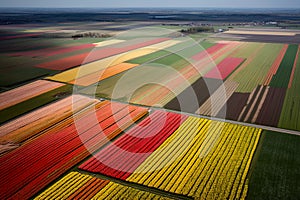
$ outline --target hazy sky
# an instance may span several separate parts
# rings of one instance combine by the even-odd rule
[[[218,7],[241,8],[300,8],[300,0],[246,0],[248,1],[240,0],[203,0],[205,1],[197,0],[0,0],[0,6],[3,7],[89,7],[93,8],[97,7],[101,8],[108,7]]]

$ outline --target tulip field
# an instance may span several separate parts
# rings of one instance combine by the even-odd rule
[[[94,158],[85,163],[78,168],[93,172],[101,173],[109,176],[113,176],[121,179],[125,179],[129,177],[134,170],[153,152],[180,126],[181,122],[188,118],[185,116],[180,116],[179,114],[158,112],[156,111],[137,126],[118,139],[117,141],[97,154],[96,154]],[[161,120],[165,120],[165,124],[163,127],[159,127]],[[117,167],[117,169],[104,165],[109,162],[113,167]],[[124,162],[131,162],[127,166]],[[132,152],[129,155],[128,152]]]
[[[46,30],[0,35],[3,40],[0,49],[0,165],[0,199],[224,199],[299,199],[299,169],[300,162],[298,154],[300,145],[300,44],[253,42],[224,38],[206,37],[195,34],[196,41],[183,32],[160,32],[156,29],[146,31],[120,32],[112,37],[99,37],[62,39],[34,38],[46,34]],[[114,22],[106,21],[107,27],[116,28]],[[64,34],[72,33],[75,25],[66,30]],[[132,21],[128,26],[134,26],[137,22]],[[16,29],[23,30],[20,24]]]
[[[80,54],[78,55],[56,60],[38,65],[38,67],[44,68],[48,68],[56,70],[63,70],[74,67],[79,66],[82,64],[91,62],[99,60],[103,58],[108,57],[126,52],[147,46],[162,42],[167,40],[167,38],[157,38],[159,39],[154,39],[144,42],[136,44],[129,44],[128,46],[122,47],[111,48],[107,47],[102,48],[98,50],[97,47],[91,52],[86,53],[84,54]]]
[[[122,129],[124,129],[146,114],[146,109],[118,104],[113,105],[108,102],[102,102],[94,106],[95,110],[84,109],[84,113],[79,113],[70,119],[71,122],[62,121],[62,122],[45,131],[42,135],[33,140],[30,140],[14,151],[11,151],[0,157],[1,163],[0,168],[6,172],[2,174],[3,181],[0,188],[6,187],[5,192],[1,192],[1,199],[21,197],[26,198],[30,198],[34,194],[78,163],[80,162],[93,152],[121,133]],[[20,135],[12,135],[13,140]],[[92,119],[96,117],[98,124]],[[12,126],[10,133],[14,134]],[[31,130],[30,125],[27,128]],[[85,126],[80,129],[79,126]],[[7,134],[2,137],[7,137]]]
[[[172,198],[169,198],[148,192],[128,187],[115,183],[111,182],[107,180],[102,180],[98,178],[89,175],[81,174],[77,172],[72,172],[60,180],[54,185],[35,198],[36,199],[98,199],[151,199],[166,200]]]
[[[259,139],[261,130],[204,120],[200,120],[196,118],[188,118],[160,147],[153,151],[150,145],[145,148],[153,152],[149,157],[143,158],[145,161],[141,162],[136,159],[125,158],[119,153],[107,149],[100,152],[93,160],[83,164],[79,169],[100,173],[133,182],[161,189],[169,192],[181,194],[197,198],[211,198],[234,199],[243,197],[247,193],[246,177],[251,161]],[[115,168],[114,162],[120,165],[120,172],[104,167],[106,162],[104,158],[99,158],[102,154],[111,160],[109,163]],[[124,164],[129,161],[137,165],[135,170],[126,168]],[[133,143],[145,153],[149,151],[142,150],[143,146]],[[133,170],[132,174],[122,174],[121,171],[129,172]],[[116,145],[121,142],[121,138],[116,141]],[[126,149],[123,144],[122,151]],[[100,160],[103,164],[97,164]],[[228,137],[230,133],[232,137]]]
[[[226,118],[228,119],[276,127],[280,127],[280,118],[284,118],[283,106],[292,105],[286,102],[295,97],[286,97],[288,92],[297,78],[298,45],[277,44],[221,41],[210,45],[203,45],[206,49],[198,47],[188,41],[177,40],[177,43],[173,43],[158,51],[143,54],[139,57],[121,56],[125,59],[116,59],[123,62],[118,71],[112,69],[118,65],[106,68],[104,74],[101,70],[91,75],[86,75],[86,71],[90,74],[87,63],[87,69],[82,72],[70,70],[49,78],[49,80],[56,80],[86,87],[81,89],[81,93],[111,99],[115,99],[140,105],[164,107],[168,109],[209,116]],[[231,91],[219,99],[220,103],[213,102],[215,98],[210,97],[219,97],[223,94],[222,90]],[[103,66],[112,61],[104,59],[97,62]],[[269,113],[277,110],[274,119]],[[212,112],[212,101],[215,107],[217,112]],[[229,80],[233,84],[221,84]],[[289,129],[300,130],[292,125]],[[271,100],[274,95],[278,96],[275,101]],[[75,81],[74,74],[80,75]],[[234,110],[233,107],[238,104],[239,108]],[[183,97],[195,95],[188,99]],[[90,80],[85,83],[81,80]],[[122,66],[126,66],[122,72]],[[130,67],[130,63],[135,65]],[[293,96],[297,95],[293,91]],[[99,81],[98,85],[95,81]]]
[[[260,130],[251,129],[225,124],[190,118],[158,149],[130,176],[127,180],[131,182],[135,182],[146,185],[150,187],[154,187],[174,193],[182,194],[197,198],[205,198],[213,199],[217,198],[224,199],[234,199],[243,198],[247,191],[246,180],[246,175],[250,166],[251,160],[260,136]],[[191,134],[181,137],[185,131]],[[233,137],[227,137],[234,130]],[[220,134],[212,134],[217,132]]]
[[[25,101],[39,95],[55,89],[63,86],[64,84],[61,83],[51,82],[43,80],[40,80],[36,81],[18,88],[4,92],[0,94],[0,110],[2,110],[9,107]],[[10,98],[11,96],[15,96],[15,98]]]
[[[219,78],[223,80],[233,72],[244,60],[241,58],[230,58],[230,57],[225,59],[220,63],[219,63],[217,67],[208,72],[204,77],[209,78],[213,78],[217,79]]]

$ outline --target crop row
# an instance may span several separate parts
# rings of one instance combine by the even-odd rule
[[[300,87],[300,83],[299,85],[300,77],[300,60],[298,55],[298,59],[297,60],[295,59],[294,73],[292,81],[290,79],[289,87],[286,94],[282,111],[280,119],[278,126],[282,128],[288,128],[296,130],[300,130],[300,93],[299,95]],[[298,53],[299,55],[299,50]]]
[[[227,45],[219,51],[211,55],[212,60],[217,64],[221,62],[224,59],[228,57],[235,57],[230,55],[235,53],[233,52],[239,51],[240,48],[243,43],[235,41],[223,41],[219,43],[222,43]]]
[[[88,86],[115,75],[123,72],[130,69],[135,67],[138,66],[137,64],[123,63],[112,66],[105,68],[107,69],[100,70],[95,73],[94,73],[81,77],[70,82],[72,84],[74,84],[82,86]]]
[[[104,149],[99,152],[86,162],[79,167],[80,169],[95,173],[99,173],[118,178],[124,180],[130,176],[135,169],[153,152],[174,132],[187,117],[172,113],[167,113],[160,111],[156,111],[145,119],[132,129],[131,129],[114,142]]]
[[[17,88],[4,92],[0,94],[0,110],[2,110],[6,108],[17,104],[39,95],[55,89],[63,86],[65,84],[59,83],[51,82],[43,80],[40,80],[33,82]]]
[[[188,87],[192,83],[199,79],[200,75],[198,71],[192,66],[189,65],[179,70],[177,75],[176,76],[172,76],[166,77],[165,81],[163,85],[157,84],[149,84],[135,92],[130,101],[130,102],[139,104],[152,106],[155,105],[165,105],[174,98],[175,98],[176,94],[180,93]]]
[[[200,52],[198,56],[198,59],[193,62],[192,63],[202,75],[206,74],[208,72],[216,66],[216,63],[218,63],[227,57],[225,56],[236,50],[241,44],[237,42],[230,42],[228,43],[219,43],[207,49],[205,50],[207,51]],[[220,45],[222,48],[213,48],[216,46]]]
[[[125,180],[141,184],[174,193],[179,194],[187,195],[191,197],[205,199],[234,199],[245,198],[247,187],[245,187],[247,175],[253,155],[260,137],[261,130],[258,129],[225,123],[190,117],[177,129],[177,131],[170,137],[140,165],[131,176]]]
[[[176,96],[188,89],[191,83],[195,83],[197,86],[197,81],[201,76],[201,71],[206,71],[214,66],[210,58],[206,56],[201,60],[194,63],[190,63],[190,60],[180,56],[185,51],[183,50],[175,54],[171,54],[163,55],[157,59],[152,61],[148,59],[153,57],[151,54],[139,57],[143,60],[151,61],[153,63],[148,63],[128,71],[116,75],[101,81],[97,88],[91,87],[84,90],[81,92],[88,94],[95,91],[98,96],[107,98],[120,99],[124,101],[129,101],[133,103],[152,106],[155,105],[159,105],[163,106],[172,100],[176,101]],[[211,52],[213,57],[216,59],[215,54],[224,49],[225,48],[214,48],[213,47],[208,48],[208,52]],[[220,45],[221,47],[232,48],[234,44],[229,43],[225,45]],[[181,45],[177,44],[168,48],[174,48]],[[123,91],[117,92],[116,93],[116,88]],[[196,107],[192,112],[196,111],[199,107]],[[211,48],[219,51],[213,52]],[[218,54],[218,56],[222,56],[222,54]],[[139,86],[138,89],[134,87]],[[156,56],[156,53],[152,54]]]
[[[284,88],[271,88],[273,87],[269,88],[268,94],[266,96],[265,100],[264,100],[260,111],[255,122],[259,124],[260,124],[277,127],[279,122],[282,111],[283,106],[286,95],[286,89]]]
[[[79,44],[81,45],[77,45],[69,47],[60,47],[50,48],[39,50],[26,51],[10,54],[10,56],[21,56],[38,57],[42,56],[44,57],[48,57],[60,54],[64,54],[76,51],[83,50],[90,50],[96,46],[92,44]],[[38,66],[43,68],[44,66],[42,65]],[[47,68],[50,69],[52,68]]]
[[[60,100],[64,97],[70,96],[71,95],[73,91],[73,87],[70,85],[64,85],[62,86],[57,88],[43,93],[39,95],[28,99],[12,106],[6,108],[0,111],[0,124],[4,124],[3,123],[18,117],[36,109],[46,105],[52,102]],[[18,99],[17,96],[16,99]]]
[[[107,40],[99,42],[93,43],[96,47],[101,47],[113,45],[125,42],[125,40],[115,39],[109,39],[111,40]]]
[[[156,59],[160,57],[166,56],[166,55],[170,54],[170,52],[163,50],[159,50],[161,51],[157,51],[146,55],[140,56],[138,57],[127,61],[128,63],[137,64],[143,64],[152,60]]]
[[[192,61],[188,57],[186,60],[184,55],[187,55],[187,51],[191,55],[191,52],[184,50],[179,51],[175,54],[167,55],[152,62],[174,67],[173,68],[178,72],[178,76],[171,76],[167,78],[164,84],[148,85],[137,92],[139,93],[135,93],[131,100],[131,102],[144,105],[165,105],[188,87],[198,79],[201,77],[201,72],[200,70],[211,65],[211,61],[205,52],[201,48],[205,55],[202,59],[197,62]],[[220,45],[222,46],[217,48],[213,46],[206,50],[212,54],[221,49],[224,45]],[[198,52],[200,48],[195,45],[193,46],[188,48],[190,51],[190,48],[195,48]]]
[[[270,83],[270,86],[274,87],[283,88],[288,88],[289,83],[291,74],[293,69],[295,60],[298,50],[298,45],[289,45],[289,46],[283,59],[276,73],[273,77]]]
[[[273,77],[276,73],[286,53],[288,46],[286,43],[282,48],[279,54],[274,62],[271,67],[265,79],[264,85],[269,85]]]
[[[71,172],[58,181],[49,188],[35,198],[36,200],[45,199],[64,199],[68,200],[75,199],[158,199],[170,199],[153,193],[140,190],[105,180],[104,180],[88,175],[81,174],[77,172]]]
[[[34,136],[42,131],[59,122],[69,117],[83,109],[98,102],[97,100],[91,99],[83,96],[77,95],[73,95],[75,96],[68,97],[62,100],[56,102],[45,107],[39,109],[15,119],[1,126],[0,127],[0,140],[1,144],[10,143],[20,143]]]
[[[210,47],[204,51],[197,54],[193,56],[192,55],[192,59],[194,59],[196,61],[202,60],[203,59],[209,55],[211,55],[215,53],[220,50],[226,46],[226,44],[219,43],[215,45],[211,47]]]
[[[174,77],[170,76],[164,84],[165,85],[148,85],[136,92],[132,98],[131,98],[130,102],[139,104],[152,106],[153,105],[165,105],[173,99],[179,94],[189,87],[191,83],[195,82],[201,75],[194,66],[186,66],[186,67],[178,71],[181,76]],[[231,86],[226,88],[229,90],[228,95],[228,99],[231,94],[236,88]],[[218,105],[222,107],[224,105]]]
[[[182,58],[178,55],[170,55],[159,59],[154,61],[154,62],[174,67],[179,73],[183,77],[169,77],[167,81],[163,84],[150,86],[148,85],[138,92],[140,93],[135,95],[130,102],[146,105],[164,105],[168,108],[173,108],[176,110],[180,110],[179,105],[177,105],[178,99],[184,100],[183,96],[188,96],[184,93],[195,93],[197,97],[194,98],[202,102],[203,100],[201,96],[205,96],[204,98],[208,98],[204,94],[198,94],[197,89],[199,88],[198,83],[203,83],[202,79],[198,79],[201,77],[201,73],[207,71],[214,66],[212,59],[216,59],[223,55],[219,52],[221,52],[225,49],[230,48],[235,48],[237,44],[231,44],[231,43],[224,45],[217,45],[221,47],[217,48],[213,46],[206,50],[211,53],[212,58],[208,57],[206,52],[202,52],[202,59],[194,63],[189,64],[190,60],[186,60]],[[192,109],[185,109],[191,112],[195,112],[199,107],[196,107]],[[209,80],[208,83],[199,87],[211,87]],[[194,92],[190,88],[195,88]],[[171,62],[171,57],[174,58]],[[197,106],[198,103],[194,104]],[[183,68],[181,67],[187,65]]]
[[[242,65],[240,69],[236,70],[229,78],[231,80],[235,81],[239,83],[239,86],[236,92],[241,92],[245,93],[245,92],[249,93],[253,91],[258,85],[262,85],[265,81],[267,75],[270,70],[270,68],[276,59],[279,54],[281,50],[283,45],[279,44],[266,44],[262,46],[258,45],[253,57],[251,58],[247,58],[246,62]],[[247,60],[250,59],[249,61]]]
[[[108,57],[119,54],[123,53],[136,49],[151,45],[162,42],[167,40],[167,38],[156,38],[158,39],[153,39],[148,41],[142,42],[138,44],[129,45],[121,48],[107,47],[97,49],[97,48],[91,52],[84,53],[52,61],[40,64],[39,67],[55,70],[65,70],[73,67],[92,62]]]
[[[244,93],[234,92],[227,101],[218,114],[217,117],[224,118],[225,115],[227,119],[233,120],[237,121],[240,115],[240,114],[246,105],[249,97],[249,93]]]
[[[111,53],[116,50],[107,50],[105,54],[113,54],[105,56],[104,54],[100,54],[104,57],[102,58],[93,59],[93,57],[99,57],[99,53],[97,50],[92,51],[85,59],[85,63],[79,63],[84,65],[74,68],[58,74],[49,78],[49,79],[62,82],[71,82],[77,79],[97,72],[106,69],[107,67],[116,65],[122,63],[126,61],[140,56],[149,54],[159,50],[178,43],[178,41],[173,40],[169,40],[165,41],[163,40],[160,42],[158,41],[154,44],[144,47],[138,49],[134,49],[126,51]],[[70,58],[72,62],[72,58]]]
[[[0,169],[2,170],[0,188],[1,192],[0,199],[15,198],[30,198],[40,190],[87,157],[93,152],[107,143],[147,113],[147,109],[104,101],[100,103],[99,107],[95,111],[91,110],[84,114],[72,119],[77,121],[60,127],[54,126],[54,130],[49,129],[38,137],[30,141],[13,151],[0,157]]]
[[[255,199],[259,200],[270,199],[298,199],[299,195],[299,174],[300,157],[297,155],[300,150],[300,139],[298,135],[283,134],[283,133],[268,131],[263,131],[260,143],[260,148],[255,160],[255,164],[251,171],[249,179],[249,187],[247,199]]]
[[[204,78],[201,77],[193,83],[165,105],[165,108],[174,110],[187,112],[191,113],[195,113],[203,103],[209,99],[211,94],[215,92],[223,83],[223,81],[221,80],[216,79]]]
[[[214,93],[210,95],[209,99],[206,100],[196,112],[196,114],[200,114],[210,116],[217,116],[223,107],[227,105],[226,104],[228,100],[232,95],[238,86],[238,84],[229,80],[226,80],[223,85],[220,86]]]
[[[249,122],[255,122],[258,116],[258,114],[262,107],[268,94],[269,88],[270,87],[264,86],[257,86],[250,94],[246,104],[245,105],[239,116],[238,120],[240,121]],[[275,98],[274,101],[276,101]]]
[[[242,63],[240,67],[233,72],[230,76],[229,79],[234,80],[235,77],[249,65],[255,58],[260,52],[261,50],[265,45],[264,43],[248,43],[244,42],[236,49],[230,54],[228,55],[232,57],[238,57],[247,59]]]
[[[236,93],[235,99],[228,99],[228,109],[226,109],[226,112],[230,112],[229,117],[231,119],[245,122],[254,123],[276,127],[278,124],[282,110],[283,105],[286,93],[286,88],[275,88],[267,86],[257,86],[249,95],[245,94]]]
[[[209,78],[214,78],[224,80],[244,61],[244,59],[243,58],[239,58],[227,57],[222,61],[215,67],[212,69],[207,73],[206,73],[204,77]]]

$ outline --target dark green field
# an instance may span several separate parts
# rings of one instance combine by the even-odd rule
[[[300,164],[300,157],[297,152],[300,152],[300,140],[299,136],[268,131],[264,131],[261,137],[259,145],[256,151],[256,154],[252,164],[252,168],[250,172],[249,190],[247,198],[248,200],[257,199],[261,200],[270,199],[298,199],[300,191],[300,172],[299,168]]]

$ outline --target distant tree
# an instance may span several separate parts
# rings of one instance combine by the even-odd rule
[[[97,32],[86,32],[84,33],[80,33],[73,35],[72,36],[73,39],[84,38],[82,37],[89,38],[107,38],[112,36],[113,35],[107,34],[105,32],[105,34]]]
[[[181,32],[184,33],[192,33],[207,32],[214,32],[214,28],[209,26],[202,26],[200,27],[191,27],[186,29],[182,29]]]

